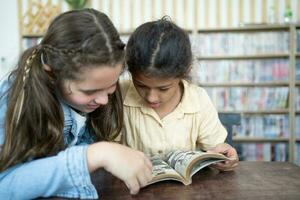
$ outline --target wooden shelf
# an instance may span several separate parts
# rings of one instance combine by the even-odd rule
[[[274,114],[289,114],[289,110],[287,109],[283,109],[281,110],[269,110],[253,111],[249,111],[251,110],[245,111],[225,111],[219,110],[218,113],[231,113],[240,114],[244,115],[242,114],[248,114],[246,115],[250,114],[253,115],[257,114],[261,115]]]
[[[264,24],[260,25],[254,24],[256,25],[245,25],[240,27],[228,28],[217,28],[201,29],[196,32],[201,33],[209,33],[228,32],[247,32],[256,31],[254,32],[261,31],[279,31],[283,30],[288,31],[290,27],[290,25],[284,25],[280,24],[270,25]]]
[[[132,30],[124,31],[119,32],[120,36],[129,36],[133,33],[135,29],[130,29]],[[188,29],[184,29],[185,32],[189,34],[192,34],[193,30]]]
[[[231,82],[224,82],[222,83],[199,83],[199,86],[204,87],[280,87],[280,86],[284,87],[288,87],[289,85],[289,83],[287,82],[275,82],[257,83],[249,83],[235,82],[229,83]]]
[[[288,59],[289,58],[289,54],[287,53],[275,53],[273,54],[268,54],[250,55],[227,55],[209,56],[203,56],[197,57],[197,60],[201,61],[202,60],[240,60],[257,59],[269,59],[280,58],[284,58]]]
[[[22,35],[22,38],[39,38],[43,37],[43,34],[25,34],[27,35]]]
[[[273,143],[284,142],[288,142],[289,140],[289,138],[270,138],[254,137],[233,137],[233,142],[244,142],[251,143],[249,142],[262,143],[269,142]]]

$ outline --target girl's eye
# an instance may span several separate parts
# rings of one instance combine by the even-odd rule
[[[143,85],[136,85],[140,88],[147,88]]]
[[[86,95],[92,95],[96,92],[92,91],[84,91],[83,93]]]
[[[160,88],[159,90],[163,92],[167,91],[168,90],[170,89],[168,88]]]

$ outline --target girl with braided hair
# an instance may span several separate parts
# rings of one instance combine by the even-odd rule
[[[99,168],[103,168],[124,181],[133,195],[151,179],[151,164],[144,154],[140,152],[113,142],[118,135],[122,127],[123,119],[122,100],[119,87],[118,78],[123,69],[124,61],[124,46],[117,31],[108,17],[104,14],[93,9],[84,9],[66,12],[56,17],[50,25],[40,44],[25,51],[21,57],[16,69],[0,83],[0,199],[29,199],[40,197],[58,196],[87,199],[98,198],[95,188],[91,182],[90,173]]]
[[[179,150],[195,150],[200,149],[206,151],[211,151],[221,153],[232,159],[223,163],[218,163],[213,166],[216,168],[224,171],[233,170],[238,164],[238,156],[236,150],[230,145],[224,142],[227,135],[226,129],[222,125],[218,117],[217,111],[211,101],[204,89],[187,81],[186,78],[191,69],[192,61],[192,54],[190,41],[187,33],[166,17],[162,19],[141,24],[129,38],[126,48],[126,61],[132,80],[125,80],[121,84],[124,100],[124,128],[122,136],[124,143],[135,149],[140,150],[149,155],[159,155],[164,158],[172,151]]]

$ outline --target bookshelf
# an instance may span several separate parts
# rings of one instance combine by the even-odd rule
[[[233,142],[239,153],[241,160],[258,160],[287,161],[300,164],[300,135],[299,131],[300,113],[300,26],[292,24],[288,25],[252,25],[247,27],[233,28],[222,28],[195,30],[191,36],[192,47],[195,60],[192,72],[192,80],[206,89],[214,103],[220,113],[240,113],[242,118],[241,126],[234,128]],[[297,39],[298,47],[295,46]]]
[[[236,133],[233,138],[234,143],[239,151],[243,160],[275,160],[295,162],[300,165],[300,25],[290,25],[264,25],[234,28],[221,28],[196,30],[190,31],[195,61],[193,68],[192,79],[207,90],[220,113],[239,113],[242,117],[242,125],[234,129]],[[51,20],[62,11],[62,0],[52,0],[42,1],[36,0],[26,1],[18,0],[20,31],[20,45],[22,50],[39,43]],[[125,32],[121,34],[123,42],[127,42],[130,32]],[[266,102],[276,102],[274,104]],[[275,158],[278,153],[279,157]]]

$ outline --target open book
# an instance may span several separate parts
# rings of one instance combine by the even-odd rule
[[[208,153],[200,151],[184,151],[176,150],[178,151],[171,152],[167,155],[165,160],[164,160],[158,156],[154,156],[149,159],[152,161],[153,169],[153,179],[147,184],[150,184],[161,181],[168,180],[174,180],[179,181],[186,185],[190,185],[192,181],[191,177],[197,172],[207,166],[214,163],[225,161],[230,159],[225,156],[221,154],[215,153]]]

